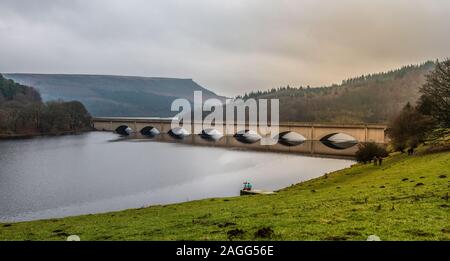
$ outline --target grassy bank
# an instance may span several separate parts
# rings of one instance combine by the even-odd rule
[[[157,206],[109,213],[40,221],[5,224],[0,224],[0,240],[65,240],[68,234],[77,234],[84,240],[221,240],[233,239],[252,240],[258,239],[289,240],[365,240],[370,234],[376,234],[383,240],[450,240],[450,204],[448,197],[450,186],[450,151],[419,156],[393,155],[386,159],[381,167],[370,165],[359,165],[329,174],[323,177],[287,188],[274,195],[208,199],[164,206]]]

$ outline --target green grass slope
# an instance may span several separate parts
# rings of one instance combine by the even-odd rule
[[[365,240],[369,235],[376,234],[383,240],[450,240],[450,204],[448,197],[450,182],[450,151],[418,156],[394,155],[386,159],[381,167],[370,165],[359,165],[329,174],[323,177],[289,187],[274,195],[208,199],[164,206],[159,206],[108,213],[39,221],[4,224],[0,224],[0,240],[65,240],[68,234],[77,234],[83,240],[262,240]]]

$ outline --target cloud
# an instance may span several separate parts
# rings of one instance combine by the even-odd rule
[[[450,22],[450,2],[437,0],[426,1],[388,0],[367,2],[353,0],[335,1],[294,1],[280,0],[256,1],[174,0],[149,1],[139,0],[123,1],[115,0],[41,1],[1,0],[0,5],[0,72],[78,73],[134,75],[191,78],[221,94],[234,95],[256,89],[265,89],[287,84],[315,86],[329,84],[356,75],[390,69],[406,64],[447,57],[450,52],[450,32],[447,27]]]

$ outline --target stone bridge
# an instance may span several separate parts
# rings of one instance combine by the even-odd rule
[[[372,124],[334,124],[312,123],[290,122],[283,122],[278,125],[279,133],[291,132],[295,132],[301,135],[310,141],[320,141],[339,133],[348,135],[352,137],[358,142],[373,142],[383,144],[387,143],[387,138],[385,134],[386,125]],[[137,133],[146,127],[153,127],[157,129],[162,133],[168,133],[171,129],[171,123],[172,119],[168,118],[138,118],[116,117],[93,118],[93,127],[97,130],[110,131],[114,131],[121,126],[127,126]],[[249,129],[251,125],[259,133],[266,133],[260,128],[256,128],[259,126],[248,124],[235,124],[231,129],[222,124],[215,125],[222,132],[224,136],[232,136],[240,129]],[[203,129],[202,123],[191,123],[191,128],[186,128],[189,133],[200,134]]]

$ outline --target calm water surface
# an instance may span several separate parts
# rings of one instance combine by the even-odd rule
[[[126,209],[156,204],[164,204],[213,197],[234,196],[238,195],[243,182],[247,180],[252,182],[255,188],[270,190],[276,190],[309,179],[320,176],[327,172],[347,167],[354,162],[349,160],[318,158],[295,155],[236,150],[208,147],[198,147],[174,143],[162,143],[144,140],[117,140],[117,135],[103,132],[94,132],[81,135],[39,138],[33,139],[0,141],[0,221],[16,221],[49,218]]]

